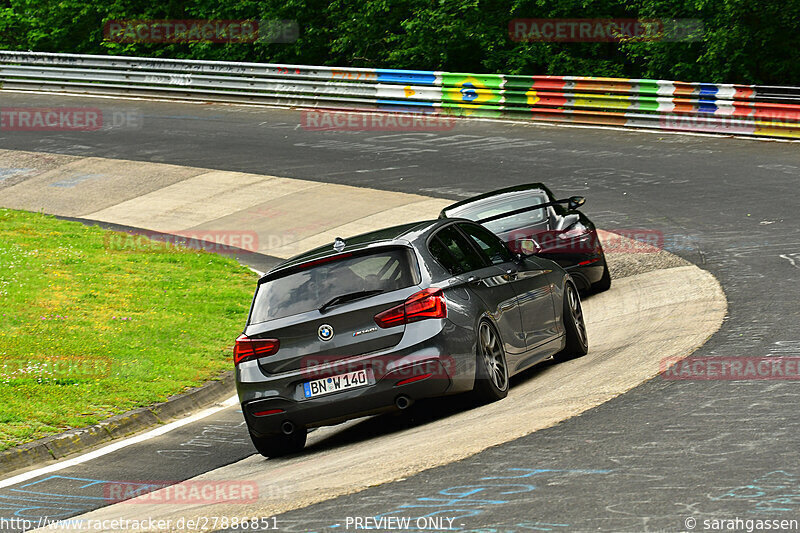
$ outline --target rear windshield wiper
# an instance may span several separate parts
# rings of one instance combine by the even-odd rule
[[[335,305],[368,297],[374,295],[384,292],[382,289],[371,290],[359,291],[334,297],[319,308],[319,311],[323,313],[329,308]]]

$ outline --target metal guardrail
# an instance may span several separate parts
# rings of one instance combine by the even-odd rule
[[[743,135],[800,138],[800,87],[773,87],[749,85],[692,83],[659,80],[557,76],[530,76],[458,73],[432,71],[350,68],[47,53],[0,51],[0,89],[28,90],[177,99],[339,109],[369,109],[494,118],[506,118]]]

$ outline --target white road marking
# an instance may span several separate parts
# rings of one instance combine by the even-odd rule
[[[85,454],[34,470],[0,481],[0,489],[46,474],[59,471],[69,467],[84,463],[131,445],[146,441],[165,434],[173,430],[210,416],[225,409],[238,404],[238,396],[232,396],[220,404],[197,413],[186,418],[169,423],[148,432],[110,444],[97,450]]]
[[[796,253],[791,253],[793,254],[780,254],[779,257],[785,259],[790,262],[793,267],[800,268],[800,265],[798,265],[797,260],[800,260],[800,254]]]
[[[370,169],[356,170],[353,172],[360,173],[366,173],[373,172],[388,171],[404,169],[409,168],[415,168],[420,165],[408,165],[410,166],[398,167],[388,167],[380,169]]]

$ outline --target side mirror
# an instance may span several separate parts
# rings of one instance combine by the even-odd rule
[[[585,197],[579,196],[571,196],[568,200],[568,206],[569,210],[574,210],[584,205],[586,200]]]
[[[530,238],[526,238],[518,241],[518,248],[521,254],[526,255],[535,255],[541,251],[541,247],[539,243],[534,239]]]

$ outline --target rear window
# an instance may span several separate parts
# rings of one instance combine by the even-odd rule
[[[468,205],[446,212],[449,218],[459,217],[475,221],[523,208],[545,203],[549,200],[545,195],[538,193],[524,193],[512,197],[502,196],[495,199],[480,200],[473,205]],[[483,224],[486,227],[497,234],[544,222],[546,215],[546,207],[503,218]]]
[[[419,283],[410,250],[402,248],[390,248],[317,265],[262,283],[257,290],[249,323],[254,324],[307,312],[319,308],[334,298],[362,291],[376,291],[387,292],[412,286]]]

